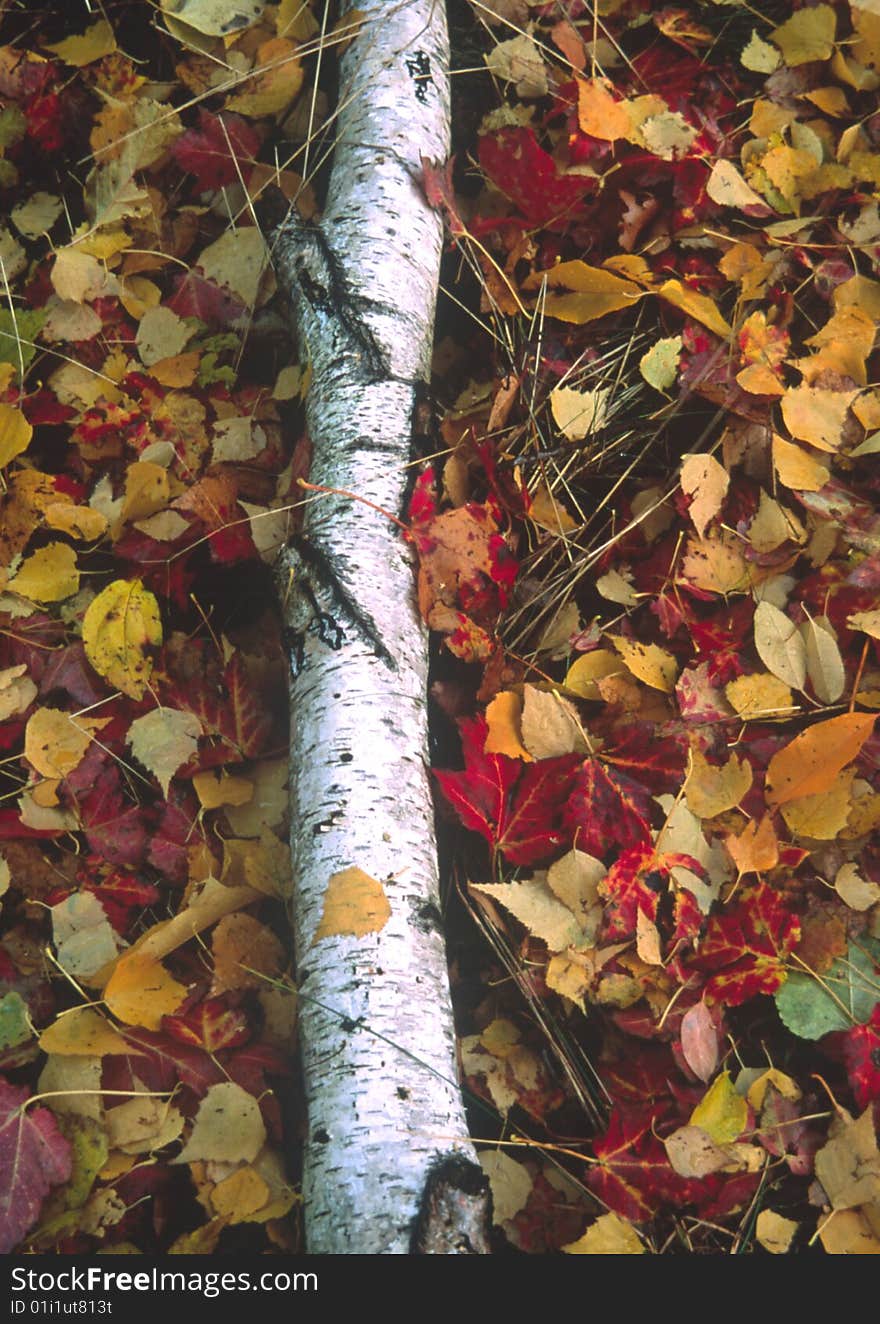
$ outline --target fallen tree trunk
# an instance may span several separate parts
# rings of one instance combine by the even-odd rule
[[[292,213],[273,235],[273,262],[291,300],[294,326],[313,370],[306,415],[313,447],[312,482],[336,491],[310,504],[302,537],[281,555],[278,577],[291,648],[291,786],[294,924],[301,1003],[300,1033],[308,1111],[304,1182],[307,1248],[314,1253],[474,1253],[485,1249],[485,1184],[469,1141],[456,1073],[454,1036],[440,914],[432,806],[427,766],[426,633],[415,609],[412,558],[397,525],[363,502],[403,516],[414,412],[428,378],[442,233],[420,189],[421,155],[442,160],[448,152],[448,51],[444,9],[436,0],[358,6],[363,23],[341,61],[337,138],[328,198],[320,226],[306,224]]]

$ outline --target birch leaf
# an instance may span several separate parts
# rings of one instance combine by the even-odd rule
[[[5,467],[13,459],[27,449],[33,434],[32,426],[27,420],[21,410],[7,403],[0,403],[0,468]]]
[[[640,358],[639,371],[647,383],[662,393],[670,389],[675,382],[678,371],[679,360],[683,344],[682,336],[665,337],[657,342]]]
[[[52,603],[64,600],[78,591],[80,579],[74,550],[65,543],[54,542],[38,550],[24,560],[17,574],[8,582],[9,589],[25,598],[41,603]]]
[[[180,710],[161,707],[138,718],[130,725],[126,738],[134,756],[156,778],[167,797],[171,780],[180,767],[189,761],[197,751],[199,738],[202,734],[201,722],[194,714]]]
[[[699,818],[706,819],[714,817],[738,805],[752,785],[753,775],[751,766],[746,759],[741,759],[733,753],[724,765],[711,765],[698,749],[693,749],[690,770],[684,787],[688,808]]]
[[[312,941],[312,945],[324,938],[344,934],[358,937],[382,930],[391,914],[391,908],[381,883],[356,866],[352,866],[332,876],[326,889],[321,919]]]
[[[471,890],[487,895],[500,903],[536,937],[545,942],[550,952],[560,952],[571,946],[577,946],[583,936],[581,925],[568,907],[560,902],[541,881],[532,879],[527,881],[498,884],[470,884]]]
[[[152,1030],[159,1030],[164,1015],[175,1012],[187,994],[186,987],[177,982],[160,962],[138,952],[133,952],[120,957],[104,989],[104,1000],[111,1013],[126,1024],[142,1026]]]
[[[762,1209],[758,1214],[755,1227],[755,1235],[760,1245],[771,1254],[784,1254],[789,1251],[793,1239],[798,1229],[798,1223],[769,1209]]]
[[[647,645],[619,636],[609,636],[610,640],[621,657],[631,674],[648,686],[666,693],[673,693],[678,672],[676,660],[668,651],[654,644]]]
[[[612,1212],[599,1217],[576,1242],[561,1246],[563,1252],[569,1254],[612,1254],[616,1255],[633,1254],[647,1254],[646,1249],[632,1225]]]
[[[758,654],[770,673],[790,687],[799,690],[803,689],[806,678],[806,648],[804,639],[795,623],[778,608],[766,600],[762,600],[755,609],[754,622],[755,645]]]
[[[225,1081],[210,1087],[199,1107],[189,1139],[181,1152],[172,1162],[189,1163],[199,1160],[224,1163],[251,1162],[256,1158],[266,1141],[266,1132],[257,1099],[233,1081]]]

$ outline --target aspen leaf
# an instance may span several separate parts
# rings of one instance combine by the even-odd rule
[[[312,941],[312,945],[324,938],[344,934],[358,937],[382,930],[391,914],[391,908],[382,884],[354,865],[331,876],[325,893],[321,918]]]
[[[146,654],[147,647],[159,647],[162,641],[161,623],[157,599],[139,580],[113,580],[89,605],[83,621],[83,639],[87,657],[94,669],[112,685],[134,699],[142,698],[152,669],[152,661]]]
[[[781,506],[777,501],[762,490],[758,509],[749,526],[748,534],[749,540],[754,550],[761,554],[774,551],[786,542],[793,541],[800,544],[806,541],[806,533],[800,522],[791,511]]]
[[[785,64],[792,66],[819,60],[828,60],[833,52],[836,27],[836,13],[829,4],[820,4],[813,7],[800,10],[770,33],[770,39],[781,51]]]
[[[639,371],[646,382],[657,390],[664,392],[670,389],[676,380],[683,341],[681,336],[673,336],[660,339],[639,360]]]
[[[134,756],[158,781],[167,797],[171,780],[180,767],[189,761],[196,752],[202,731],[201,723],[194,714],[180,710],[160,707],[136,719],[129,728],[126,738]]]
[[[781,806],[781,814],[792,835],[817,840],[833,840],[846,828],[852,806],[852,784],[855,773],[853,768],[838,773],[829,786],[818,792],[791,800]]]
[[[76,552],[65,543],[56,542],[39,549],[23,561],[17,574],[9,581],[8,588],[21,596],[40,603],[51,603],[63,600],[78,592],[80,576],[76,563]]]
[[[843,902],[852,910],[862,912],[869,909],[880,901],[880,886],[872,880],[866,879],[861,876],[855,863],[847,862],[838,870],[834,883],[835,889]]]
[[[79,68],[94,62],[112,53],[117,49],[115,37],[111,24],[105,19],[99,19],[82,33],[53,44],[48,44],[46,48],[54,52],[64,63]]]
[[[579,260],[573,260],[558,264],[547,271],[535,273],[524,281],[523,289],[538,289],[545,279],[549,290],[544,300],[546,312],[557,319],[581,325],[623,308],[630,307],[641,299],[644,293],[637,285],[601,268],[593,267]]]
[[[578,122],[582,132],[603,141],[613,142],[621,138],[629,138],[632,132],[632,117],[629,103],[615,98],[607,80],[596,78],[578,79]]]
[[[487,706],[485,715],[488,728],[484,748],[485,753],[502,754],[510,758],[518,758],[528,762],[533,761],[533,756],[522,743],[520,728],[520,723],[522,712],[522,698],[513,691],[501,691]]]
[[[121,942],[109,922],[103,907],[94,892],[73,892],[63,901],[51,907],[53,935],[59,965],[75,978],[86,981],[116,958]]]
[[[835,1119],[829,1130],[829,1141],[815,1155],[815,1172],[834,1209],[839,1210],[880,1202],[880,1158],[874,1124],[873,1109],[869,1106],[861,1116],[854,1120],[845,1115]]]
[[[87,506],[80,506],[61,501],[48,504],[42,513],[47,526],[75,538],[86,541],[92,541],[100,537],[107,528],[107,520],[100,512]]]
[[[633,1226],[613,1212],[599,1217],[576,1242],[561,1246],[563,1252],[569,1254],[612,1254],[616,1255],[633,1254],[647,1254],[646,1249]]]
[[[856,758],[862,747],[872,734],[875,718],[869,714],[849,713],[815,724],[797,736],[773,756],[767,768],[768,803],[773,807],[802,797],[820,793],[829,789],[842,769]]]
[[[107,724],[109,718],[74,717],[60,710],[40,708],[30,717],[25,732],[25,756],[37,772],[46,778],[63,779],[80,763],[92,740],[92,733]]]
[[[673,693],[678,672],[678,667],[674,657],[666,650],[654,644],[648,645],[618,636],[609,636],[610,640],[621,657],[631,674],[648,686],[666,693]]]
[[[257,1157],[266,1141],[266,1132],[257,1099],[233,1081],[228,1081],[210,1086],[199,1106],[189,1138],[182,1151],[172,1162],[189,1163],[199,1160],[224,1163],[251,1162]]]
[[[700,1127],[716,1144],[723,1145],[736,1140],[746,1128],[748,1121],[748,1105],[746,1099],[738,1093],[732,1082],[729,1072],[725,1071],[718,1076],[690,1116],[690,1125]]]
[[[649,965],[663,965],[661,937],[658,928],[645,912],[639,908],[636,917],[636,949],[639,959]]]
[[[139,357],[145,366],[150,367],[163,360],[172,358],[181,353],[192,335],[192,328],[170,308],[165,305],[160,305],[146,310],[139,322],[136,339]]]
[[[566,437],[573,441],[582,440],[589,434],[597,431],[605,425],[607,407],[611,392],[611,388],[598,388],[586,392],[563,386],[557,386],[550,394],[551,409],[555,422]]]
[[[227,99],[227,109],[256,119],[276,115],[286,111],[296,98],[302,86],[304,75],[302,63],[297,54],[297,44],[284,37],[276,36],[259,45],[252,74],[244,84],[245,91]]]
[[[228,1177],[217,1183],[211,1194],[211,1204],[216,1214],[229,1219],[230,1223],[247,1221],[249,1216],[262,1209],[269,1199],[270,1191],[268,1185],[252,1167],[248,1166],[237,1170]]]
[[[687,316],[700,323],[722,339],[725,339],[732,334],[732,328],[719,311],[714,300],[675,279],[668,279],[656,291],[658,297],[676,307]]]
[[[168,505],[171,495],[168,472],[164,467],[149,461],[138,461],[131,464],[126,471],[125,492],[120,518],[121,523],[144,519],[162,510]]]
[[[827,1254],[841,1254],[857,1255],[880,1254],[880,1238],[875,1234],[869,1221],[858,1209],[843,1209],[834,1212],[833,1216],[821,1221],[818,1231],[823,1248]]]
[[[876,639],[880,639],[880,610],[875,609],[862,612],[856,612],[849,616],[848,623],[852,628],[863,632]]]
[[[769,1209],[762,1209],[758,1214],[755,1226],[756,1239],[763,1248],[772,1254],[784,1254],[788,1252],[798,1228],[798,1223]]]
[[[718,204],[744,210],[750,207],[759,207],[766,217],[767,205],[764,199],[752,189],[732,162],[720,158],[713,165],[706,187],[706,192],[711,199]]]
[[[135,951],[119,958],[103,991],[104,1001],[113,1015],[126,1024],[142,1026],[152,1030],[159,1030],[164,1015],[172,1015],[187,995],[186,987],[177,982],[159,961]]]
[[[740,677],[725,686],[725,696],[738,715],[747,721],[790,715],[796,708],[791,691],[787,685],[776,677],[766,672]]]
[[[829,480],[830,470],[816,455],[774,433],[772,440],[772,454],[774,466],[779,480],[784,486],[794,490],[813,492],[821,490]]]
[[[541,481],[534,491],[530,493],[530,502],[527,517],[540,527],[556,535],[570,532],[578,526],[560,500],[552,493],[546,482]],[[287,518],[286,512],[283,518]]]
[[[470,884],[471,890],[489,896],[502,905],[536,937],[545,942],[550,952],[560,952],[571,946],[577,946],[583,939],[582,926],[571,910],[557,899],[546,885],[537,879],[498,884]]]
[[[756,651],[769,672],[790,687],[799,690],[803,689],[806,678],[806,648],[804,639],[796,624],[777,607],[763,599],[756,607],[754,618],[754,631]]]
[[[21,410],[7,403],[0,403],[0,468],[5,467],[18,455],[25,451],[30,442],[33,432],[32,426],[27,420]]]
[[[23,663],[0,671],[0,723],[11,717],[25,712],[39,693],[37,687],[26,673],[27,665]]]
[[[688,808],[699,818],[712,818],[738,805],[751,786],[753,778],[752,768],[747,760],[739,758],[733,753],[724,765],[711,765],[698,749],[692,749],[690,770],[684,787]]]
[[[580,697],[586,699],[598,700],[602,697],[596,682],[603,677],[623,674],[624,670],[623,664],[615,654],[603,649],[599,649],[583,654],[571,665],[565,677],[564,687]]]
[[[40,1047],[45,1053],[69,1056],[124,1054],[138,1054],[137,1046],[128,1042],[109,1022],[94,1009],[87,1007],[78,1007],[60,1015],[40,1036]]]
[[[554,691],[547,691],[526,684],[523,688],[523,706],[520,724],[523,742],[530,757],[541,759],[557,757],[573,752],[585,753],[589,751],[574,705]]]
[[[196,774],[193,778],[193,786],[203,809],[214,809],[225,805],[238,806],[250,803],[254,796],[255,787],[254,782],[247,778],[233,775],[215,769]]]
[[[788,388],[782,399],[781,406],[784,421],[793,438],[804,441],[822,451],[834,452],[839,449],[842,439],[842,430],[855,396],[854,392],[836,391],[806,386]]]
[[[514,37],[495,43],[485,58],[488,69],[494,76],[514,84],[518,96],[524,99],[531,99],[546,96],[548,89],[547,70],[540,51],[534,40],[523,32]]]
[[[526,1168],[502,1151],[484,1150],[479,1153],[479,1160],[489,1181],[492,1195],[493,1221],[498,1225],[515,1217],[526,1204],[533,1186],[532,1176]]]
[[[749,41],[742,51],[740,59],[744,67],[754,72],[767,74],[771,73],[779,66],[780,60],[779,52],[766,42],[754,29]]]
[[[596,579],[595,586],[598,592],[607,600],[629,607],[636,607],[639,603],[639,596],[630,581],[631,577],[631,572],[628,567],[622,567],[621,570],[612,569]]]
[[[728,490],[730,478],[726,469],[711,455],[691,455],[684,458],[681,469],[680,482],[682,490],[691,500],[688,512],[698,535],[702,539],[707,524],[720,513]]]
[[[710,529],[706,537],[698,540],[689,539],[686,550],[681,562],[681,576],[682,580],[704,590],[725,595],[746,592],[750,578],[749,569],[738,540],[723,530]]]

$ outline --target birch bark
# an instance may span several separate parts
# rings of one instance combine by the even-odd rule
[[[427,765],[426,636],[415,607],[413,569],[407,546],[393,523],[356,500],[324,495],[308,507],[302,559],[291,552],[279,571],[290,629],[304,631],[303,592],[297,582],[312,563],[334,579],[321,606],[335,595],[334,629],[306,630],[302,664],[291,680],[291,785],[294,922],[301,1003],[300,1033],[308,1111],[304,1182],[307,1249],[313,1253],[406,1253],[438,1172],[462,1193],[461,1208],[481,1207],[475,1224],[446,1213],[425,1239],[433,1252],[464,1253],[482,1250],[483,1183],[469,1140],[457,1078],[445,950],[440,924],[433,817]],[[292,215],[274,235],[273,260],[280,282],[289,290],[297,334],[313,368],[306,413],[313,446],[312,482],[350,491],[400,516],[404,504],[415,398],[428,377],[442,233],[422,194],[420,156],[444,160],[448,151],[449,102],[447,33],[442,0],[360,1],[363,25],[341,61],[337,138],[327,205],[318,230]],[[378,933],[316,937],[330,877],[353,865],[382,882],[392,913]]]

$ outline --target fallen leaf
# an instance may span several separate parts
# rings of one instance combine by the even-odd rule
[[[766,1208],[758,1213],[755,1226],[755,1235],[760,1245],[771,1254],[784,1254],[788,1252],[798,1228],[798,1223]]]
[[[653,643],[648,645],[619,636],[609,636],[610,640],[633,676],[652,688],[668,693],[673,693],[678,673],[678,666],[672,654]]]
[[[769,672],[791,688],[801,690],[805,685],[807,664],[805,641],[796,624],[777,607],[768,601],[762,600],[756,607],[754,619],[754,634],[756,651]]]
[[[39,549],[23,561],[17,573],[9,582],[7,586],[10,590],[24,597],[40,603],[52,603],[64,600],[79,591],[80,573],[77,567],[75,551],[65,543],[53,542]]]
[[[153,1030],[159,1030],[164,1015],[169,1015],[176,1011],[188,993],[186,987],[177,982],[159,961],[137,951],[132,951],[120,957],[103,991],[104,1001],[111,1013],[126,1024],[140,1026]]]
[[[498,1226],[515,1217],[525,1206],[531,1193],[533,1181],[527,1169],[502,1151],[482,1150],[479,1154],[480,1163],[489,1181],[492,1195],[493,1221]]]
[[[808,795],[818,794],[829,789],[842,769],[856,758],[862,747],[872,734],[875,718],[869,714],[849,713],[815,724],[800,734],[775,754],[768,765],[767,775],[768,805],[777,806]]]
[[[191,1163],[198,1160],[221,1163],[253,1162],[267,1140],[258,1100],[233,1081],[211,1085],[199,1106],[190,1135],[180,1154],[170,1161],[176,1163]]]
[[[613,1213],[609,1213],[600,1216],[577,1241],[561,1247],[562,1252],[570,1254],[643,1254],[648,1253],[638,1234],[630,1223]]]
[[[828,1142],[815,1154],[816,1175],[835,1210],[852,1208],[880,1201],[880,1160],[874,1126],[873,1109],[869,1107],[855,1122],[847,1116],[838,1116],[830,1125]]]
[[[680,1033],[682,1054],[687,1064],[696,1076],[706,1084],[711,1079],[717,1067],[719,1055],[718,1031],[715,1018],[705,1002],[701,1000],[688,1009],[682,1019]]]
[[[719,1146],[735,1141],[746,1128],[748,1121],[748,1105],[745,1098],[737,1092],[728,1071],[724,1071],[717,1077],[700,1102],[694,1109],[689,1120],[691,1126],[699,1127]]]
[[[344,934],[359,937],[382,930],[391,914],[391,908],[382,884],[354,865],[331,876],[325,892],[321,917],[311,945],[325,938]]]
[[[170,781],[180,767],[189,761],[197,751],[199,738],[202,734],[201,722],[194,714],[173,708],[159,707],[137,719],[130,725],[125,741],[131,747],[133,756],[158,780],[164,795],[168,795]]]
[[[730,479],[728,472],[712,455],[691,455],[684,458],[681,469],[680,482],[682,490],[691,500],[688,512],[699,537],[703,537],[706,527],[720,512],[729,487]]]
[[[0,1253],[7,1254],[13,1250],[37,1220],[44,1201],[52,1187],[68,1180],[71,1172],[71,1147],[61,1133],[52,1112],[43,1107],[27,1108],[29,1093],[26,1087],[17,1088],[0,1079]]]
[[[158,647],[162,641],[161,622],[157,600],[137,578],[131,581],[115,580],[93,599],[86,612],[83,623],[83,640],[88,660],[97,672],[114,686],[134,699],[141,699],[152,671],[152,661],[145,651],[151,647]]]
[[[484,749],[486,753],[501,754],[526,761],[533,761],[533,755],[523,746],[520,730],[520,721],[522,713],[522,698],[513,691],[501,691],[486,707],[485,716],[488,728]]]
[[[752,785],[753,773],[749,762],[732,754],[724,765],[711,765],[696,747],[691,754],[691,763],[684,789],[688,807],[698,818],[712,818],[738,805]]]

